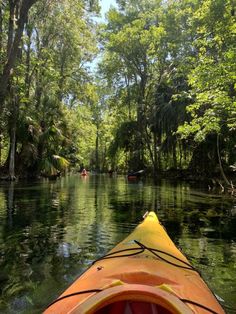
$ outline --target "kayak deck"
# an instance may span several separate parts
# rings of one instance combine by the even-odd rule
[[[116,313],[125,314],[135,314],[148,313],[153,314],[160,313],[167,314],[172,313],[179,314],[202,313],[200,314],[211,313],[220,314],[224,312],[214,296],[202,279],[194,267],[193,268],[187,259],[177,248],[169,237],[160,223],[155,213],[151,212],[147,216],[142,223],[139,224],[132,233],[105,256],[99,259],[83,274],[52,304],[48,308],[44,314],[54,313],[93,314],[91,313],[104,314]]]

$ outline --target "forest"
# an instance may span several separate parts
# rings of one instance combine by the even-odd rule
[[[234,0],[116,0],[117,5],[110,8],[104,21],[99,18],[101,9],[99,0],[0,0],[0,178],[5,179],[51,177],[70,171],[79,171],[82,166],[99,173],[113,170],[122,173],[144,169],[149,176],[171,175],[193,179],[206,178],[232,188],[236,161],[236,5]]]

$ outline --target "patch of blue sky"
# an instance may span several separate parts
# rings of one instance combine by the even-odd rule
[[[102,0],[100,1],[101,9],[101,14],[102,18],[101,18],[104,22],[105,20],[105,16],[106,14],[109,10],[111,6],[117,7],[116,1],[114,0]]]
[[[105,23],[106,21],[106,14],[112,6],[113,7],[118,7],[116,1],[117,0],[100,0],[101,12],[100,17],[96,17],[94,18],[97,23]],[[101,60],[101,54],[97,54],[99,55],[94,59],[92,63],[90,63],[90,68],[92,72],[96,71],[98,62]]]

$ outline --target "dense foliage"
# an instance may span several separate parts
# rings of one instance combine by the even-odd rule
[[[68,167],[77,168],[84,165],[102,172],[111,168],[121,171],[147,169],[155,175],[164,170],[190,170],[193,175],[213,176],[220,172],[226,184],[230,183],[226,175],[235,168],[236,110],[236,50],[235,44],[236,40],[235,6],[233,0],[183,0],[179,1],[143,0],[117,0],[117,7],[112,7],[107,14],[106,22],[99,24],[94,16],[100,12],[98,2],[82,0],[77,1],[61,0],[21,1],[5,0],[0,3],[0,40],[1,78],[0,99],[1,103],[0,154],[2,168],[12,178],[16,175],[36,175],[55,176]],[[96,74],[94,62],[89,70],[92,60],[99,55],[101,56]]]
[[[229,183],[223,168],[228,171],[235,160],[236,91],[235,40],[236,35],[235,20],[235,8],[232,1],[228,0],[206,1],[188,0],[180,1],[131,1],[118,1],[119,9],[112,8],[107,15],[108,22],[103,27],[101,38],[104,49],[103,61],[100,66],[101,73],[106,77],[108,84],[114,89],[110,101],[122,110],[123,115],[114,131],[115,145],[112,143],[111,156],[122,153],[127,155],[127,159],[120,159],[121,163],[127,160],[127,167],[134,163],[139,168],[146,167],[154,170],[155,175],[161,170],[174,169],[191,169],[192,173],[212,176],[220,170],[225,181]]]
[[[2,30],[0,41],[1,75],[0,80],[6,82],[5,91],[2,84],[0,89],[1,107],[1,155],[2,170],[13,179],[15,175],[30,176],[44,175],[49,176],[56,176],[70,165],[78,166],[90,158],[88,148],[93,146],[95,130],[92,118],[93,108],[96,101],[96,88],[88,66],[96,54],[95,23],[92,18],[99,12],[98,2],[94,1],[78,1],[74,2],[67,0],[56,1],[52,0],[33,1],[23,20],[21,16],[24,9],[24,2],[8,0],[0,3],[0,26]],[[13,47],[21,25],[23,25],[21,36],[16,47]],[[14,58],[11,62],[11,69],[7,76],[6,68],[14,52]]]

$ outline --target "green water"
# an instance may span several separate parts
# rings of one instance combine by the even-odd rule
[[[186,254],[195,267],[200,270],[204,278],[217,295],[224,299],[227,306],[236,307],[236,199],[230,196],[215,194],[200,187],[191,187],[188,183],[162,181],[156,186],[150,181],[135,183],[128,183],[125,177],[110,178],[104,175],[85,178],[78,176],[72,176],[59,179],[55,181],[41,181],[32,183],[1,183],[0,188],[0,313],[41,313],[48,303],[54,299],[85,269],[97,258],[105,253],[134,229],[136,225],[147,210],[153,210],[157,212],[172,239]],[[234,313],[228,309],[226,313]]]

